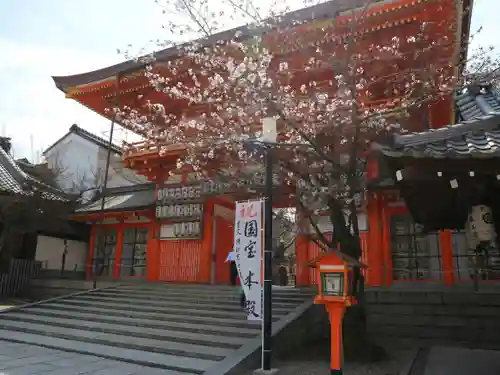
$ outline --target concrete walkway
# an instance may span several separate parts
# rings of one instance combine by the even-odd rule
[[[166,375],[175,374],[171,371],[156,369],[105,359],[97,357],[65,352],[51,349],[24,344],[11,343],[0,341],[0,375],[113,375],[158,375],[162,374]]]
[[[401,349],[403,350],[390,349],[388,358],[382,361],[374,363],[360,363],[349,361],[344,364],[344,375],[408,375],[409,370],[417,352],[416,348],[414,349]],[[330,371],[329,361],[324,359],[299,359],[281,360],[273,362],[272,365],[280,370],[279,375],[327,375]],[[254,371],[248,371],[245,375],[252,375]]]
[[[484,350],[476,350],[463,348],[443,347],[431,347],[427,356],[425,366],[420,366],[420,371],[416,368],[412,375],[468,375],[472,374],[483,375],[496,375],[500,374],[500,351]]]

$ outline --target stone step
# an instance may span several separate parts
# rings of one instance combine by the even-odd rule
[[[182,290],[199,290],[222,291],[229,291],[234,290],[237,286],[226,284],[209,284],[189,283],[167,282],[148,282],[140,283],[130,282],[130,283],[122,281],[116,284],[116,288],[124,289],[149,290],[164,290],[168,289],[175,290],[173,289]],[[273,291],[288,293],[307,293],[315,290],[315,288],[298,288],[294,287],[273,285]]]
[[[166,299],[192,301],[198,302],[199,301],[216,301],[219,303],[236,303],[239,299],[239,293],[237,292],[230,295],[210,294],[211,293],[196,294],[177,292],[154,293],[146,294],[132,290],[125,290],[115,289],[113,290],[98,290],[91,293],[92,296],[120,296],[132,299],[138,298],[145,299]],[[296,296],[274,295],[273,293],[273,302],[284,305],[296,305],[300,304],[306,300],[310,300],[314,296],[304,295]]]
[[[9,321],[3,318],[0,322],[0,329],[31,334],[37,334],[91,344],[97,344],[126,349],[133,349],[141,351],[159,353],[169,355],[216,361],[221,360],[232,353],[232,349],[201,345],[174,342],[166,340],[162,340],[141,338],[123,334],[98,333],[81,329],[72,329],[48,325],[14,321]]]
[[[155,312],[159,310],[152,307],[145,307],[132,304],[122,303],[115,303],[111,301],[92,301],[78,300],[72,298],[62,301],[64,305],[81,306],[104,307],[114,308],[116,310],[124,310],[142,312]],[[215,310],[205,310],[193,308],[179,308],[164,306],[166,307],[161,307],[162,312],[169,313],[182,313],[188,315],[192,315],[210,317],[246,317],[246,313],[241,309],[241,311],[231,311],[225,310],[221,311]],[[289,310],[284,311],[279,309],[273,312],[273,316],[279,317],[287,314]]]
[[[194,294],[230,295],[238,294],[239,286],[226,286],[222,287],[214,285],[202,285],[198,284],[194,285],[178,284],[180,285],[170,284],[161,284],[148,287],[144,287],[137,285],[127,285],[121,285],[114,288],[108,288],[103,290],[112,291],[128,291],[144,293],[171,293]],[[312,296],[316,295],[316,291],[312,289],[285,288],[281,287],[273,287],[272,291],[273,295],[284,297],[288,296],[291,298],[305,296]]]
[[[11,312],[13,313],[0,315],[0,324],[14,321],[38,324],[42,324],[71,329],[83,329],[88,331],[115,334],[120,334],[149,339],[164,340],[175,342],[198,344],[233,349],[238,348],[246,342],[247,338],[243,337],[235,337],[202,333],[196,333],[179,330],[172,330],[142,327],[99,321],[81,320],[76,317],[68,318],[52,318],[44,316],[39,316],[21,312]]]
[[[177,311],[177,313],[166,313],[155,311],[143,312],[123,310],[118,311],[112,308],[85,306],[72,306],[61,303],[56,303],[52,302],[47,304],[42,305],[44,309],[59,311],[84,311],[95,314],[101,314],[105,316],[131,317],[136,318],[150,319],[163,321],[192,322],[203,324],[209,322],[221,325],[222,326],[245,327],[249,328],[254,327],[260,329],[260,323],[246,320],[246,316],[241,316],[237,317],[233,316],[229,317],[215,317],[183,314],[182,312]],[[40,310],[40,307],[30,308],[30,312],[35,313]],[[273,321],[279,320],[279,318],[273,316]]]
[[[474,316],[451,315],[403,315],[381,314],[368,314],[367,319],[369,324],[382,325],[386,324],[391,325],[414,326],[431,326],[454,327],[458,329],[465,326],[472,326],[478,329],[491,329],[500,331],[500,320],[498,319],[498,315],[495,317]],[[499,310],[496,314],[500,314]]]
[[[127,326],[151,328],[152,329],[160,329],[176,330],[197,333],[204,333],[234,337],[249,338],[256,337],[260,332],[260,325],[253,324],[249,325],[244,321],[238,320],[236,321],[232,320],[221,322],[217,319],[213,320],[209,318],[200,321],[194,320],[186,322],[176,320],[180,317],[175,315],[167,316],[165,320],[153,320],[152,314],[141,315],[132,317],[126,316],[113,316],[108,313],[101,315],[94,312],[86,312],[79,309],[74,310],[70,309],[60,310],[44,309],[43,306],[22,310],[23,314],[41,320],[55,318],[59,318],[63,319],[74,318],[84,321],[84,320],[96,322],[111,323],[118,323]],[[233,324],[233,327],[223,323]],[[9,313],[14,315],[14,312]]]
[[[133,349],[127,349],[98,344],[88,343],[39,334],[16,332],[14,335],[12,331],[0,329],[0,340],[30,344],[65,351],[74,352],[136,364],[169,370],[172,372],[165,372],[166,375],[195,374],[201,374],[214,366],[218,362],[211,360],[201,359],[163,354]]]
[[[125,303],[158,307],[168,307],[189,308],[208,309],[214,311],[220,310],[221,311],[231,311],[240,312],[243,310],[239,304],[239,301],[235,301],[231,304],[215,303],[217,301],[204,301],[190,302],[165,299],[154,299],[132,298],[110,296],[98,296],[91,294],[87,295],[82,295],[74,297],[70,300],[77,301],[87,301],[91,302],[96,301],[102,302]],[[294,310],[299,304],[292,304],[284,305],[273,302],[273,312],[289,312]]]
[[[477,327],[465,325],[459,328],[450,326],[435,326],[423,325],[425,326],[395,325],[386,324],[384,325],[376,325],[368,326],[369,333],[373,335],[395,336],[404,337],[427,338],[446,338],[451,340],[464,341],[498,341],[498,330],[490,329],[478,329]]]
[[[419,304],[412,305],[408,304],[367,304],[367,314],[380,314],[397,316],[402,315],[414,316],[418,315],[449,316],[461,316],[470,317],[497,318],[500,310],[498,307],[476,306],[472,305],[466,306],[427,305]]]
[[[157,284],[143,285],[123,284],[110,288],[105,288],[108,290],[130,290],[139,291],[145,293],[162,293],[168,291],[173,291],[189,293],[197,293],[201,294],[205,293],[222,294],[230,294],[238,291],[238,286],[223,285],[225,286],[215,285],[191,284],[171,284],[159,283]]]
[[[93,290],[80,295],[64,298],[0,314],[0,340],[25,343],[97,356],[166,370],[165,375],[218,373],[219,365],[223,366],[244,360],[236,358],[240,348],[254,345],[257,351],[262,322],[247,321],[247,315],[239,305],[239,289],[231,286],[196,285],[127,283],[127,285],[115,286],[105,289]],[[292,312],[311,299],[314,294],[309,291],[282,289],[273,294],[273,321],[286,320]]]

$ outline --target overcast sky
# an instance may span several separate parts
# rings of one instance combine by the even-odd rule
[[[0,118],[0,135],[12,136],[16,157],[26,157],[31,160],[42,150],[66,133],[71,124],[75,123],[92,132],[103,135],[110,123],[74,101],[65,98],[63,93],[55,88],[51,76],[74,74],[101,68],[122,61],[123,57],[115,51],[131,43],[136,50],[147,46],[151,47],[150,40],[168,38],[161,26],[164,20],[158,7],[153,0],[5,0],[0,2]],[[473,30],[482,25],[483,30],[475,42],[482,45],[496,44],[500,50],[500,24],[498,20],[500,9],[500,0],[475,0],[473,16]]]

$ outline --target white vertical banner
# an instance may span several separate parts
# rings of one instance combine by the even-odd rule
[[[262,286],[261,281],[263,226],[262,210],[263,200],[250,201],[236,202],[234,245],[235,260],[241,284],[246,298],[245,309],[248,315],[248,320],[262,320]]]

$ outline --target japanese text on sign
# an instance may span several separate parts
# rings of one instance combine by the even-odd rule
[[[262,320],[262,287],[261,282],[262,242],[262,209],[263,201],[259,200],[255,201],[237,202],[235,214],[235,227],[234,246],[235,260],[244,293],[246,298],[245,307],[249,320]]]

